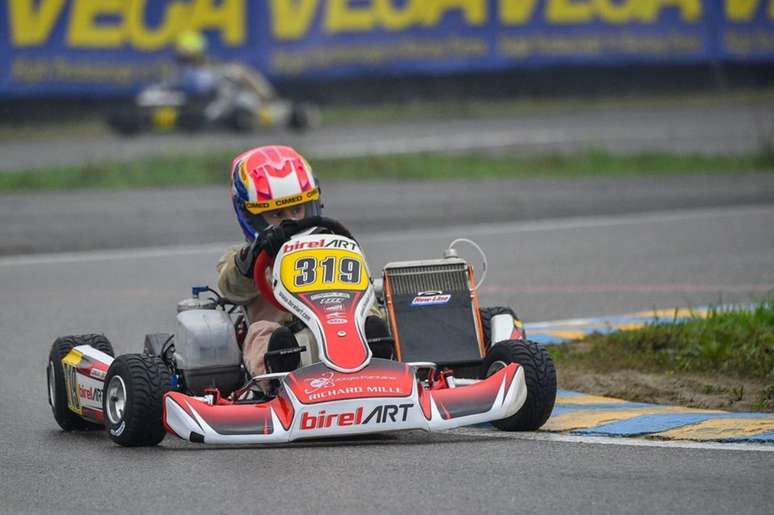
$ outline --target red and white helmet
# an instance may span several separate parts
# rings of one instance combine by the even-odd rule
[[[249,150],[237,156],[232,163],[232,200],[238,221],[248,241],[254,240],[257,234],[270,225],[265,216],[298,206],[304,206],[303,218],[321,214],[320,188],[307,161],[295,149],[285,146],[264,146]]]

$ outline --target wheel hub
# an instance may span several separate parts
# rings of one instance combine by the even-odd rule
[[[106,405],[106,412],[108,419],[112,425],[116,425],[120,423],[123,417],[126,404],[126,387],[123,379],[119,376],[113,376],[110,381],[107,388]]]
[[[54,364],[52,360],[49,363],[47,372],[48,386],[49,402],[52,407],[56,406],[56,390],[55,377]]]

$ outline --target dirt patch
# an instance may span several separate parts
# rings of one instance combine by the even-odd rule
[[[769,381],[761,381],[691,373],[655,373],[630,370],[599,372],[575,365],[562,364],[556,366],[559,388],[578,391],[590,394],[614,397],[631,401],[743,412],[774,412],[774,385]]]

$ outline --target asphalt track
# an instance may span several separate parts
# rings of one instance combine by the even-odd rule
[[[119,353],[138,351],[145,332],[172,330],[175,303],[192,283],[214,283],[214,264],[222,245],[190,243],[188,247],[92,251],[0,258],[0,325],[3,329],[0,416],[0,511],[69,512],[86,510],[148,512],[333,512],[435,511],[640,513],[644,512],[769,513],[774,500],[774,453],[743,446],[682,445],[506,434],[478,428],[439,434],[409,433],[332,442],[320,441],[277,448],[206,448],[169,438],[155,449],[124,449],[114,446],[102,433],[66,434],[59,431],[46,404],[44,370],[47,349],[56,335],[93,331],[106,332]],[[471,236],[489,253],[489,274],[481,294],[485,304],[513,304],[526,320],[545,320],[725,301],[747,302],[774,289],[774,209],[771,202],[738,202],[733,205],[553,218],[529,221],[470,224],[447,223],[445,227],[391,228],[360,236],[373,272],[390,260],[438,256],[453,236]]]
[[[127,139],[114,136],[107,131],[97,136],[60,135],[35,138],[0,140],[0,171],[133,159],[139,156],[177,155],[183,153],[204,153],[217,150],[239,151],[262,144],[282,143],[292,145],[308,157],[339,157],[424,151],[516,148],[530,151],[543,150],[567,151],[578,148],[597,147],[618,151],[671,150],[685,152],[736,153],[757,150],[774,134],[774,105],[768,101],[744,103],[719,100],[700,103],[658,104],[642,107],[569,107],[486,118],[408,121],[393,123],[367,123],[332,125],[300,135],[277,129],[246,135],[224,133],[148,135]]]
[[[511,179],[431,182],[394,181],[388,182],[322,182],[326,216],[338,218],[357,234],[415,229],[447,228],[459,225],[484,224],[596,215],[607,216],[680,209],[774,203],[774,173],[731,173],[709,175],[576,178],[515,180]],[[106,192],[98,191],[25,193],[0,195],[0,255],[197,244],[240,240],[226,185],[209,187]]]

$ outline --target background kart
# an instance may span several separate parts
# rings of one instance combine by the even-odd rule
[[[65,430],[106,426],[113,441],[126,446],[157,445],[168,431],[189,441],[209,443],[277,443],[306,438],[409,429],[440,430],[488,421],[504,430],[533,430],[543,425],[552,410],[557,389],[554,368],[545,350],[525,340],[519,321],[508,308],[479,309],[472,268],[452,253],[439,260],[387,264],[381,288],[374,288],[359,246],[346,229],[334,221],[318,217],[288,226],[277,247],[271,286],[264,271],[273,262],[273,252],[262,252],[255,266],[255,280],[264,295],[292,313],[313,333],[320,361],[291,371],[273,372],[270,359],[305,352],[302,348],[282,349],[267,357],[268,375],[246,378],[239,350],[247,328],[242,310],[222,299],[200,297],[208,288],[194,288],[194,298],[180,302],[175,335],[147,334],[143,353],[112,357],[112,349],[105,337],[92,335],[56,339],[48,364],[49,399],[57,422]],[[374,302],[382,303],[388,314],[390,334],[369,328],[366,315]],[[324,227],[334,234],[300,234],[313,226]]]
[[[318,125],[320,121],[320,110],[312,103],[295,103],[279,97],[266,98],[259,95],[238,76],[228,72],[229,66],[214,69],[215,84],[211,91],[193,96],[169,81],[150,85],[138,93],[131,106],[116,110],[109,115],[108,124],[115,132],[127,136],[149,131],[178,129],[191,132],[209,129],[224,129],[242,132],[249,132],[261,127],[286,127],[296,131],[303,131]]]

